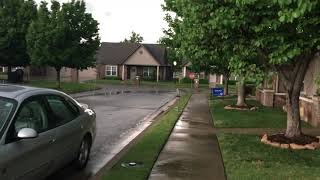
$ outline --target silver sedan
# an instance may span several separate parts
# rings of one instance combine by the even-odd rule
[[[61,92],[53,90],[11,85],[0,85],[0,180],[22,179],[24,180],[33,179],[43,179],[57,170],[71,162],[80,169],[84,168],[87,164],[92,143],[95,137],[96,121],[95,123],[96,116],[94,111],[89,109],[87,105],[81,104],[67,95]]]

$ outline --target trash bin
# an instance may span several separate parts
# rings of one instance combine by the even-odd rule
[[[17,69],[16,71],[8,73],[8,82],[11,83],[21,83],[23,82],[24,72],[22,69]]]
[[[212,91],[212,96],[217,96],[215,97],[224,96],[224,89],[222,88],[213,88],[211,89]]]
[[[140,77],[141,76],[136,76],[135,80],[135,84],[136,86],[140,86],[140,80],[141,82]]]

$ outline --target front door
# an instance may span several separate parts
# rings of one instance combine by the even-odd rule
[[[136,78],[137,74],[137,67],[135,66],[131,66],[130,69],[130,79],[132,79],[132,80]]]

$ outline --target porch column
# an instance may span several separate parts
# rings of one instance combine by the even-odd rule
[[[159,82],[159,70],[160,72],[159,66],[157,66],[157,82]]]
[[[125,78],[125,65],[123,63],[122,68],[122,79],[124,82]]]

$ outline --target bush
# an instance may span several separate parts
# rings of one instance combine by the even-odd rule
[[[235,80],[229,80],[228,83],[228,85],[236,85],[237,81]]]
[[[254,84],[246,84],[245,89],[245,95],[255,95],[256,87]]]
[[[191,83],[195,82],[187,77],[186,77],[182,79],[181,82],[182,83],[190,83],[193,82]],[[207,79],[200,79],[199,82],[201,84],[209,84],[209,80]]]
[[[155,77],[143,77],[142,79],[145,81],[156,81]]]
[[[107,76],[109,77],[105,77],[104,79],[109,80],[121,80],[121,78],[117,76]]]
[[[191,79],[190,79],[187,77],[186,77],[182,79],[181,82],[182,83],[191,83]]]
[[[209,80],[207,79],[200,79],[199,82],[201,84],[209,84]]]

